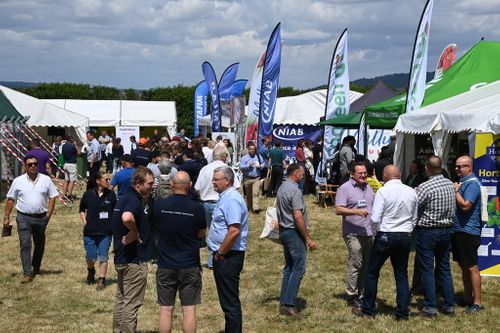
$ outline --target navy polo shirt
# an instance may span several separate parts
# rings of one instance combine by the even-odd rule
[[[173,196],[155,202],[154,207],[153,214],[155,222],[159,225],[160,233],[158,241],[159,251],[160,256],[158,263],[158,267],[164,269],[186,269],[200,266],[200,244],[198,238],[198,230],[206,228],[204,207],[199,203],[192,200],[187,195],[174,194]]]
[[[99,196],[96,189],[90,189],[85,192],[80,202],[79,212],[86,212],[86,223],[83,232],[84,236],[97,236],[106,235],[104,236],[112,235],[112,226],[111,222],[114,208],[116,201],[116,196],[114,192],[107,189],[105,189],[102,196]]]
[[[142,197],[132,186],[121,199],[117,201],[114,209],[112,221],[114,250],[115,254],[114,259],[115,264],[139,263],[152,259],[152,253],[151,229],[149,221],[150,203],[142,204]],[[139,236],[142,242],[136,241],[127,245],[123,245],[121,241],[123,236],[128,235],[129,229],[123,224],[122,217],[123,212],[129,212],[133,214],[136,225],[139,232]]]
[[[135,167],[141,166],[145,166],[146,168],[149,163],[150,157],[150,151],[146,150],[142,148],[137,148],[131,152],[131,156],[133,157],[135,165]]]

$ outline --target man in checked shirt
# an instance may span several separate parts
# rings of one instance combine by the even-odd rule
[[[455,315],[455,305],[453,285],[449,259],[449,255],[451,247],[451,234],[454,216],[456,208],[454,187],[451,181],[443,177],[441,170],[442,160],[436,156],[432,156],[426,161],[425,168],[429,180],[420,185],[417,190],[418,212],[418,221],[416,231],[416,260],[420,262],[422,273],[422,284],[425,289],[422,312],[422,316],[434,317],[438,314],[434,272],[434,261],[440,276],[444,301],[443,306],[443,313],[449,315]]]

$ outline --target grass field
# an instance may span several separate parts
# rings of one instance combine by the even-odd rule
[[[307,270],[299,294],[301,302],[305,305],[304,313],[305,318],[301,321],[278,315],[278,299],[284,258],[280,246],[269,241],[258,239],[262,228],[264,214],[251,216],[249,245],[241,278],[240,294],[243,306],[245,332],[370,332],[420,332],[424,331],[457,332],[499,332],[500,304],[500,278],[483,278],[483,303],[487,310],[469,317],[463,314],[463,308],[457,308],[457,316],[452,318],[441,315],[436,319],[427,319],[414,316],[407,322],[396,322],[392,317],[395,307],[395,284],[389,262],[384,266],[379,284],[378,305],[380,313],[375,319],[353,317],[344,299],[344,286],[346,266],[346,249],[341,235],[340,220],[333,212],[332,208],[319,208],[314,202],[315,198],[311,196],[306,198],[311,222],[311,233],[320,248],[308,254]],[[77,206],[66,208],[57,203],[56,210],[47,230],[47,241],[41,276],[37,276],[32,284],[20,285],[21,269],[17,231],[14,227],[13,236],[0,240],[0,332],[109,332],[111,327],[116,275],[112,263],[110,265],[107,289],[97,292],[94,287],[85,285],[86,271],[82,241],[82,227],[77,211]],[[223,315],[218,303],[213,277],[210,271],[204,269],[202,303],[198,308],[198,332],[219,332],[224,326]],[[139,313],[138,329],[142,332],[156,332],[159,308],[156,302],[155,268],[150,266],[145,302]],[[458,267],[452,263],[455,290],[459,295],[462,290]],[[174,332],[181,332],[181,316],[177,310],[174,325]],[[420,298],[411,301],[411,314],[417,314]],[[262,199],[262,207],[271,204],[271,199]],[[206,250],[202,250],[202,263],[206,264]],[[413,264],[412,253],[409,271],[411,277]]]

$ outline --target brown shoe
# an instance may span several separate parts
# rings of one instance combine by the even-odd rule
[[[97,290],[102,290],[106,287],[105,278],[103,277],[99,277],[97,281],[96,291]]]
[[[351,309],[351,313],[355,315],[360,317],[364,316],[364,314],[361,308],[359,307],[352,307]]]
[[[23,275],[22,279],[21,277],[21,282],[22,284],[31,283],[33,280],[33,276],[27,275]]]
[[[303,316],[301,315],[296,307],[292,307],[281,305],[279,309],[279,313],[286,316],[290,316],[293,317],[297,319],[302,319]]]

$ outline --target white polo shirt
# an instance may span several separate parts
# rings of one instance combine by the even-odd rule
[[[58,196],[58,192],[51,179],[46,175],[39,173],[35,181],[32,181],[26,173],[15,178],[6,196],[7,198],[16,200],[16,210],[23,213],[30,214],[39,214],[47,212],[48,208],[48,198],[53,198]]]
[[[417,196],[415,190],[410,187],[405,185],[398,179],[394,179],[386,182],[383,187],[378,190],[375,196],[371,217],[372,223],[376,224],[380,223],[380,231],[385,232],[412,232],[417,222]]]
[[[219,201],[219,194],[214,190],[212,182],[213,174],[214,170],[221,166],[227,166],[223,161],[219,160],[215,160],[202,168],[197,179],[194,189],[199,192],[201,201]],[[233,186],[235,188],[239,188],[241,185],[239,180],[236,174],[235,174]]]

